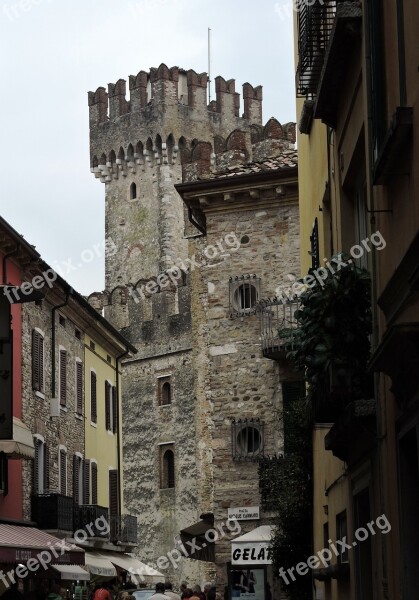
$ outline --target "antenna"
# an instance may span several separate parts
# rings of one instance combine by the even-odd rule
[[[211,30],[212,29],[208,28],[208,103],[212,102],[211,101]]]

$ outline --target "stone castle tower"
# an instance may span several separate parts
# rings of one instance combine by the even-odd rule
[[[201,234],[188,223],[183,202],[173,186],[182,180],[182,165],[189,163],[190,169],[212,160],[208,153],[229,152],[242,156],[262,127],[262,88],[243,84],[244,113],[240,116],[240,98],[233,80],[215,79],[216,100],[207,105],[207,75],[163,65],[148,72],[142,71],[129,78],[130,99],[126,100],[126,84],[124,80],[89,93],[91,171],[106,185],[106,237],[112,239],[118,251],[106,257],[106,288],[104,293],[91,295],[90,302],[99,310],[104,308],[106,317],[139,349],[137,356],[124,364],[123,384],[124,404],[124,502],[130,513],[139,516],[139,558],[151,564],[174,548],[179,532],[213,510],[213,481],[209,407],[205,395],[195,396],[196,382],[204,383],[206,357],[193,347],[192,340],[201,333],[192,330],[190,276],[175,270],[178,276],[176,283],[158,278],[188,257],[188,239]],[[175,573],[171,564],[165,572],[176,580],[203,581],[213,575],[206,562],[182,559]]]

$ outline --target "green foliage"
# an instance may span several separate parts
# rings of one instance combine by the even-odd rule
[[[371,304],[370,291],[371,283],[369,273],[364,269],[358,268],[352,263],[329,275],[321,287],[317,280],[313,287],[306,290],[300,297],[301,307],[295,314],[300,326],[293,334],[293,346],[288,355],[294,362],[297,368],[305,373],[306,379],[312,388],[324,379],[331,362],[349,364],[351,368],[354,392],[360,394],[365,385],[366,367],[370,352],[369,334],[371,333]],[[329,262],[334,266],[344,258],[350,258],[340,255]]]
[[[293,400],[277,417],[284,427],[285,447],[289,449],[285,456],[267,459],[260,464],[259,473],[262,496],[265,506],[274,512],[275,531],[272,542],[273,569],[276,573],[282,567],[286,570],[311,556],[312,536],[312,493],[311,470],[312,461],[311,452],[311,428],[306,409],[304,398]],[[295,582],[291,582],[284,588],[290,600],[310,600],[312,596],[311,575],[297,576]]]

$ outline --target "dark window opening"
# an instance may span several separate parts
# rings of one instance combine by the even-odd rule
[[[161,488],[165,489],[168,488],[175,488],[175,468],[174,453],[172,449],[168,449],[163,453],[162,466],[162,475]]]
[[[130,187],[130,199],[132,200],[137,198],[137,187],[135,183],[133,182]]]

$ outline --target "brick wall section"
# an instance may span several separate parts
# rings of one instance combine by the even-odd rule
[[[75,326],[64,312],[56,311],[55,315],[56,325],[56,358],[55,362],[56,382],[56,395],[58,395],[59,376],[58,369],[59,360],[58,349],[61,344],[67,351],[67,409],[62,409],[60,418],[50,418],[51,380],[51,314],[52,305],[44,299],[38,307],[33,303],[22,304],[22,403],[25,422],[32,432],[42,435],[49,447],[50,459],[49,469],[50,477],[50,490],[57,491],[59,487],[58,474],[58,448],[60,444],[67,446],[67,495],[72,496],[73,456],[76,451],[84,454],[84,420],[75,415],[75,401],[76,397],[75,382],[75,358],[77,357],[84,361],[84,343],[75,337]],[[45,398],[38,397],[32,387],[32,330],[37,327],[45,333],[44,344],[44,380]],[[24,498],[25,518],[30,519],[30,500],[33,482],[33,461],[24,461]],[[58,314],[66,315],[66,326],[59,325]]]

